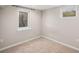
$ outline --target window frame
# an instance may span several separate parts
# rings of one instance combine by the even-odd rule
[[[18,31],[23,31],[32,29],[30,25],[30,11],[23,11],[19,10],[18,13]],[[27,22],[27,27],[19,27],[19,14],[20,12],[24,12],[28,13],[28,17],[26,18],[28,18],[27,20],[28,24]]]

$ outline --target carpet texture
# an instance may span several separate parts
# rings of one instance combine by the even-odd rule
[[[78,54],[79,51],[77,51],[73,49],[67,47],[60,44],[47,39],[43,38],[40,38],[33,40],[19,45],[8,49],[1,52],[4,53],[76,53],[77,52]]]

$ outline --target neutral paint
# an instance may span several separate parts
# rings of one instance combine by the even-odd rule
[[[45,10],[52,8],[59,7],[61,5],[18,5],[20,6],[28,8],[36,9],[37,10],[42,10],[40,11]]]
[[[56,39],[54,40],[59,41],[67,44],[73,46],[77,48],[79,48],[79,12],[77,9],[77,17],[73,18],[74,17],[70,18],[62,18],[61,15],[61,8],[63,7],[59,7],[57,8],[51,9],[44,11],[43,12],[43,24],[42,22],[43,26],[43,30],[42,28],[43,32],[43,35],[46,35],[50,37]]]
[[[1,18],[1,9],[0,11],[0,20]],[[1,26],[1,20],[0,22],[0,28]],[[0,35],[1,33],[1,28],[0,30]],[[0,37],[1,39],[1,34]]]
[[[58,41],[71,45],[77,48],[79,48],[79,44],[78,44],[79,42],[79,10],[78,13],[77,12],[78,16],[75,18],[71,18],[67,19],[69,18],[64,19],[66,18],[61,18],[61,12],[60,8],[62,7],[59,7],[43,11],[42,10],[42,15],[40,11],[35,10],[31,10],[20,8],[18,8],[9,6],[2,9],[2,10],[0,9],[1,14],[0,12],[0,14],[2,18],[2,20],[0,17],[0,23],[1,21],[0,26],[1,24],[0,31],[1,34],[0,35],[1,36],[0,40],[3,40],[2,44],[0,41],[0,48],[4,48],[5,47],[16,43],[22,41],[29,40],[27,39],[32,38],[40,35],[40,34],[49,36],[50,37],[53,39],[53,38]],[[27,11],[29,12],[30,10],[30,15],[29,19],[30,21],[30,25],[32,29],[24,31],[17,31],[18,15],[18,11]]]
[[[1,29],[0,33],[1,31],[0,37],[1,35],[1,39],[0,40],[3,40],[2,44],[1,42],[0,44],[0,48],[3,48],[13,44],[15,44],[19,42],[24,41],[29,39],[40,35],[40,30],[41,16],[41,12],[36,10],[32,10],[20,8],[12,7],[13,6],[8,6],[4,8],[3,8],[1,12],[2,12],[1,16],[2,14],[2,19],[0,19],[1,25],[0,29]],[[33,28],[28,30],[22,31],[18,31],[18,25],[17,25],[19,20],[19,16],[18,11],[22,11],[26,12],[26,11],[30,13],[29,21],[30,23],[30,27]]]

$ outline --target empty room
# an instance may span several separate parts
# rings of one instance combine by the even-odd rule
[[[78,53],[79,51],[79,5],[0,5],[0,53]]]

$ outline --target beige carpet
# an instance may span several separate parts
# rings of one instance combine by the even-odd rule
[[[79,52],[79,51],[77,51],[75,50],[62,45],[52,41],[44,38],[38,38],[40,39],[36,39],[29,42],[27,42],[23,44],[21,44],[15,47],[10,48],[4,51],[1,52],[4,52],[7,53],[5,52],[10,53],[68,53]]]

